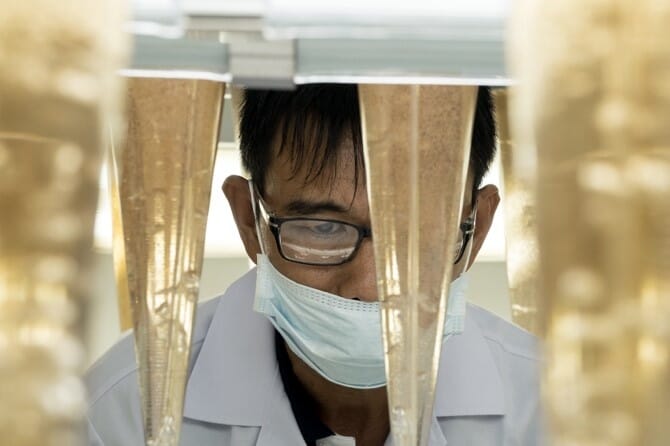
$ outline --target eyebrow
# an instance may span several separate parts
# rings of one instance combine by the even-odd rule
[[[333,201],[328,200],[324,201],[317,201],[295,200],[288,203],[285,208],[285,212],[290,215],[296,215],[305,216],[325,212],[333,212],[342,214],[348,212],[349,208],[343,206]]]

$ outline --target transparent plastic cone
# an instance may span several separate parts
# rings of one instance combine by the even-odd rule
[[[84,366],[85,352],[83,332],[87,293],[86,266],[90,259],[104,135],[103,122],[121,120],[121,84],[114,74],[125,62],[129,43],[121,32],[123,2],[101,0],[94,6],[88,1],[65,0],[61,2],[26,0],[3,3],[0,18],[0,195],[0,436],[2,444],[17,446],[84,445],[85,390],[80,378]]]
[[[120,214],[115,217],[115,238],[123,237],[123,257],[115,257],[117,277],[125,270],[132,314],[141,393],[146,445],[178,445],[192,332],[197,302],[212,178],[225,85],[208,81],[141,78],[130,78],[128,82],[128,130],[125,144],[114,147],[114,164],[116,174],[112,190],[117,191]],[[119,290],[122,298],[125,290]]]
[[[522,2],[511,29],[519,31],[513,42],[511,62],[520,79],[514,117],[537,147],[538,171],[538,225],[543,294],[547,301],[547,366],[544,378],[552,445],[655,446],[668,445],[670,402],[670,125],[670,41],[664,38],[670,18],[670,4],[666,1],[612,2],[567,0],[563,1]]]
[[[133,328],[133,324],[131,302],[125,256],[125,243],[123,235],[123,224],[121,212],[121,199],[119,191],[118,179],[115,173],[119,171],[116,161],[115,154],[120,154],[121,149],[116,147],[114,137],[108,147],[106,161],[107,163],[111,210],[113,234],[112,241],[112,249],[117,296],[117,306],[119,314],[119,326],[122,333]]]
[[[457,239],[470,146],[472,125],[477,87],[433,86],[395,86],[359,85],[369,197],[386,363],[391,428],[395,446],[422,445],[427,444],[434,400],[435,381],[442,344],[443,327]]]
[[[537,336],[542,336],[542,303],[539,291],[539,256],[537,240],[536,208],[535,199],[535,170],[528,166],[528,161],[519,158],[529,155],[512,140],[508,113],[508,89],[496,89],[494,92],[496,124],[500,145],[499,149],[502,168],[505,223],[506,264],[512,319],[515,323]]]
[[[233,131],[236,144],[239,144],[240,135],[239,134],[240,114],[244,99],[244,87],[238,86],[231,84],[228,88],[230,95],[231,107],[233,123]]]

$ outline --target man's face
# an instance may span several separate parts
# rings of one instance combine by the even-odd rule
[[[309,173],[306,168],[295,172],[289,158],[284,154],[277,156],[268,168],[264,188],[263,198],[269,212],[278,217],[305,217],[338,220],[369,228],[371,224],[363,172],[359,174],[358,185],[355,181],[355,167],[351,141],[345,138],[342,144],[349,146],[340,148],[336,171],[327,171],[319,178],[306,180]],[[372,246],[370,238],[364,239],[354,257],[347,263],[331,266],[314,266],[295,263],[281,257],[274,239],[266,224],[262,221],[261,228],[264,233],[266,253],[276,269],[289,278],[304,285],[347,298],[355,298],[365,301],[373,301],[377,299],[374,259]]]
[[[322,178],[306,181],[309,172],[305,169],[295,172],[289,158],[284,154],[277,156],[267,170],[266,181],[263,188],[263,199],[269,213],[279,218],[294,217],[304,217],[340,220],[370,229],[371,221],[363,172],[359,172],[358,184],[356,183],[352,144],[349,139],[344,139],[334,175],[327,170]],[[376,276],[372,242],[371,238],[365,238],[352,259],[347,263],[331,266],[312,266],[288,261],[280,255],[275,240],[266,223],[261,221],[266,253],[274,266],[284,275],[301,284],[347,298],[355,298],[364,301],[377,301]],[[470,213],[472,181],[468,181],[465,200],[464,216]],[[455,266],[454,278],[465,268],[465,259]]]

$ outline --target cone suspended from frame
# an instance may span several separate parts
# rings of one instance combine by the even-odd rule
[[[442,344],[443,329],[448,303],[447,295],[458,245],[458,228],[463,208],[468,214],[472,204],[462,202],[469,156],[472,126],[477,87],[361,85],[359,89],[369,197],[385,354],[390,420],[394,443],[399,446],[427,445],[433,406],[436,377]]]
[[[111,189],[119,194],[115,199],[121,214],[115,217],[115,238],[123,237],[122,256],[115,256],[117,276],[127,277],[127,294],[130,298],[141,392],[146,445],[178,445],[193,325],[196,310],[213,171],[225,85],[211,81],[141,78],[130,78],[128,82],[128,131],[125,143],[114,147],[115,183]],[[119,296],[124,297],[123,282],[118,282]]]

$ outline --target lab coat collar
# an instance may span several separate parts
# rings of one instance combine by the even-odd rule
[[[184,417],[210,423],[246,426],[262,426],[258,444],[264,444],[262,439],[281,438],[280,433],[296,438],[301,438],[281,381],[274,349],[274,328],[264,316],[252,310],[256,273],[253,269],[233,284],[220,299],[203,344],[188,381],[185,400]],[[434,411],[435,417],[454,416],[503,415],[505,411],[502,383],[494,358],[476,321],[468,314],[464,333],[450,338],[443,347]],[[439,436],[439,427],[434,419],[430,437]],[[443,437],[441,442],[430,444],[444,444]]]
[[[436,390],[434,413],[436,417],[506,415],[503,383],[499,369],[487,340],[484,336],[473,311],[467,311],[464,333],[450,337],[444,344],[441,355]]]

